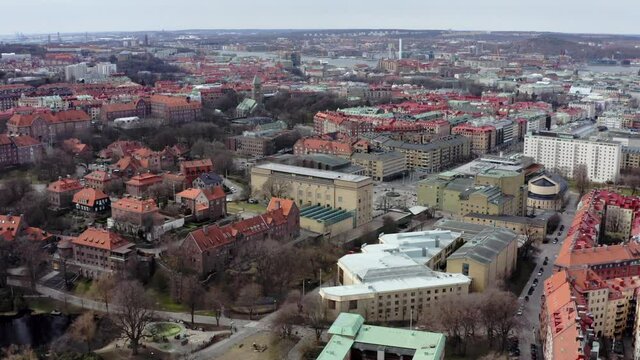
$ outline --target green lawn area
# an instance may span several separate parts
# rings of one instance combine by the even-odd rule
[[[156,300],[157,309],[162,311],[179,312],[183,312],[188,311],[184,305],[175,303],[167,293],[158,292],[157,290],[153,289],[148,289],[147,293],[151,298]]]
[[[149,332],[153,334],[154,333],[159,336],[168,338],[172,337],[176,335],[182,331],[182,327],[176,324],[167,322],[163,322],[157,323],[150,325]]]
[[[227,204],[227,208],[228,212],[233,213],[237,213],[243,211],[247,211],[257,213],[264,213],[266,210],[266,206],[259,204],[250,204],[246,202],[233,202]]]
[[[65,302],[58,301],[50,298],[42,297],[36,298],[26,298],[27,303],[30,309],[31,309],[36,313],[49,313],[54,310],[60,311],[66,313],[70,313],[77,314],[82,312],[82,309],[69,304],[67,304],[65,308]]]
[[[507,284],[508,290],[515,294],[516,296],[520,296],[530,277],[532,272],[535,270],[536,264],[530,259],[524,260],[518,257],[517,264],[517,268],[512,277]]]
[[[87,294],[90,290],[92,285],[92,281],[89,279],[82,279],[76,283],[76,285],[74,289],[74,294],[77,296],[83,296]]]

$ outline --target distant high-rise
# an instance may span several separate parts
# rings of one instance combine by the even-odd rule
[[[148,46],[149,45],[149,41],[148,34],[145,34],[144,39],[144,46]]]
[[[402,40],[400,37],[399,41],[398,58],[399,59],[401,60],[402,58]]]

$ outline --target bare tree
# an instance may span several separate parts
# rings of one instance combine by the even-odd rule
[[[109,274],[105,273],[98,278],[94,281],[94,285],[95,295],[101,300],[105,303],[106,311],[109,314],[109,303],[114,294],[113,294],[116,288],[116,281],[114,277]]]
[[[45,254],[40,243],[36,241],[32,241],[25,238],[21,238],[17,240],[17,245],[16,250],[21,263],[26,269],[32,290],[35,289],[36,282],[46,260]]]
[[[74,339],[85,343],[87,347],[87,351],[91,353],[91,343],[95,337],[97,328],[93,312],[85,312],[77,318],[74,321],[71,326],[70,333],[71,337]]]
[[[137,355],[140,341],[142,338],[146,327],[151,321],[155,313],[151,308],[151,301],[141,284],[138,281],[130,280],[119,283],[114,301],[117,311],[111,315],[115,325],[125,337],[129,340],[132,350],[133,355]]]
[[[500,348],[504,350],[507,344],[508,338],[513,331],[517,331],[521,325],[518,319],[513,315],[517,312],[518,304],[517,298],[511,293],[494,289],[489,289],[483,293],[478,305],[481,320],[484,325],[487,336],[490,346],[493,345],[496,338],[500,341]]]
[[[247,307],[249,311],[249,319],[251,320],[259,299],[262,297],[262,291],[261,286],[255,283],[251,283],[246,285],[240,290],[238,298],[238,302],[242,305]]]
[[[275,177],[270,177],[263,185],[261,190],[264,195],[267,199],[274,197],[280,198],[285,197],[289,194],[291,186],[289,182],[279,179],[273,178]]]
[[[329,324],[326,309],[323,305],[319,294],[313,293],[304,299],[304,308],[305,320],[308,326],[314,330],[316,337],[316,341],[320,342],[324,330],[328,328]]]
[[[216,326],[220,327],[220,319],[223,315],[225,307],[230,304],[230,297],[227,291],[220,287],[214,287],[209,290],[206,297],[208,304],[212,309],[214,313],[216,320]]]
[[[188,307],[190,311],[191,317],[191,322],[192,326],[195,325],[194,319],[195,313],[196,308],[204,305],[204,299],[205,291],[203,287],[200,283],[198,279],[195,275],[191,275],[186,277],[184,281],[183,287],[182,298],[182,303]]]
[[[578,190],[580,198],[582,197],[590,187],[590,183],[588,171],[586,164],[580,164],[575,167],[573,174],[573,178],[575,182],[576,189]]]
[[[276,328],[280,334],[282,338],[288,339],[292,338],[292,332],[294,325],[302,324],[302,318],[297,310],[295,305],[291,304],[287,304],[281,309],[277,313],[273,322],[273,324]]]

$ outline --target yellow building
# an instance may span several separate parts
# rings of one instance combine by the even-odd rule
[[[521,216],[526,214],[526,187],[523,174],[514,171],[496,170],[486,170],[473,177],[466,176],[452,171],[445,172],[419,182],[417,192],[417,200],[419,205],[461,216],[471,212],[492,215],[514,215]]]
[[[528,190],[527,205],[529,209],[560,210],[563,204],[563,198],[568,187],[566,181],[556,176],[542,175],[530,180],[528,184]]]
[[[518,234],[530,237],[532,241],[542,241],[547,233],[547,222],[543,219],[518,216],[494,215],[489,215],[473,213],[469,213],[463,217],[463,221],[470,223],[508,229]]]
[[[477,234],[451,255],[447,259],[447,273],[460,273],[472,279],[470,290],[480,292],[490,288],[497,288],[509,279],[516,267],[518,247],[517,235],[507,229],[495,228],[487,228]]]
[[[279,191],[278,196],[292,198],[301,209],[313,205],[347,211],[353,213],[356,226],[370,222],[372,218],[372,205],[373,183],[370,177],[307,168],[273,163],[269,163],[255,166],[251,169],[251,186],[252,194],[257,197],[273,196],[265,192]]]
[[[407,170],[406,160],[403,154],[395,152],[386,152],[384,153],[354,153],[351,158],[352,164],[360,166],[365,169],[365,175],[372,177],[373,180],[378,181],[387,181],[396,178],[405,174]]]

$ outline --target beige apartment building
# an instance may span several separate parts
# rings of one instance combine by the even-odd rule
[[[322,206],[340,210],[346,210],[352,212],[355,217],[355,227],[370,222],[372,218],[373,184],[371,177],[301,167],[274,163],[268,163],[254,166],[251,170],[251,186],[252,194],[257,197],[283,196],[294,200],[300,209],[310,206]],[[268,194],[276,186],[281,194]]]
[[[470,155],[470,140],[462,135],[453,135],[437,139],[425,144],[414,144],[401,141],[389,140],[381,144],[384,149],[401,153],[405,156],[407,168],[411,170],[415,169],[428,172],[439,172],[455,164],[468,159]]]
[[[387,181],[403,175],[407,170],[407,166],[405,157],[403,154],[396,152],[387,152],[383,153],[354,153],[351,158],[352,164],[362,166],[365,170],[365,174],[370,177],[375,181]]]
[[[544,219],[519,216],[495,215],[490,215],[474,213],[469,213],[463,216],[463,221],[470,223],[508,229],[518,234],[531,237],[531,241],[542,241],[547,233],[547,223]]]

